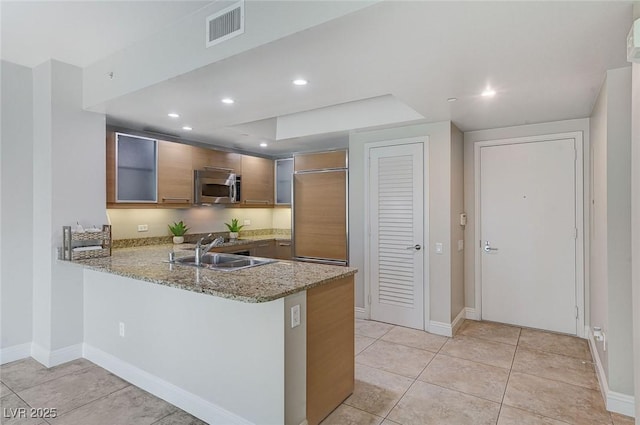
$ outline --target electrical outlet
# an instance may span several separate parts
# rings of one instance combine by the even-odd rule
[[[125,337],[125,324],[123,322],[119,322],[119,336],[121,337]]]
[[[242,224],[249,226],[247,225],[251,225],[251,220],[249,219],[244,219],[244,223]]]
[[[138,232],[147,232],[148,230],[148,225],[146,224],[139,224],[137,227]]]
[[[300,313],[300,305],[296,305],[291,308],[291,327],[294,328],[300,325],[301,324]]]

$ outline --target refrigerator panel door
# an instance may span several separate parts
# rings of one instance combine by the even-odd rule
[[[294,257],[303,257],[321,259],[347,261],[347,231],[346,204],[347,194],[346,190],[347,180],[347,170],[339,170],[327,172],[294,174],[294,212],[293,223]]]

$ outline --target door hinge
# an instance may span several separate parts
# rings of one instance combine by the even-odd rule
[[[573,232],[574,230],[573,235],[574,239],[577,239],[578,233],[578,229],[574,227]]]
[[[579,307],[577,306],[575,306],[575,318],[578,319],[579,317]]]

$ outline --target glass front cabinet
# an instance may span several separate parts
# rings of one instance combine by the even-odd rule
[[[116,202],[123,203],[156,203],[157,199],[158,141],[153,139],[119,133],[116,133],[116,189],[115,193]]]

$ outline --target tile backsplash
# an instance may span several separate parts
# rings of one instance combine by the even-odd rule
[[[108,209],[107,213],[112,227],[113,240],[147,238],[162,238],[171,236],[167,225],[183,220],[190,229],[188,234],[196,234],[214,232],[228,232],[225,223],[236,217],[242,225],[246,219],[252,223],[244,226],[243,231],[252,231],[276,229],[291,229],[291,210],[287,208],[235,208],[213,207],[200,207],[187,209]],[[146,225],[149,230],[142,232],[138,231],[138,225]]]

